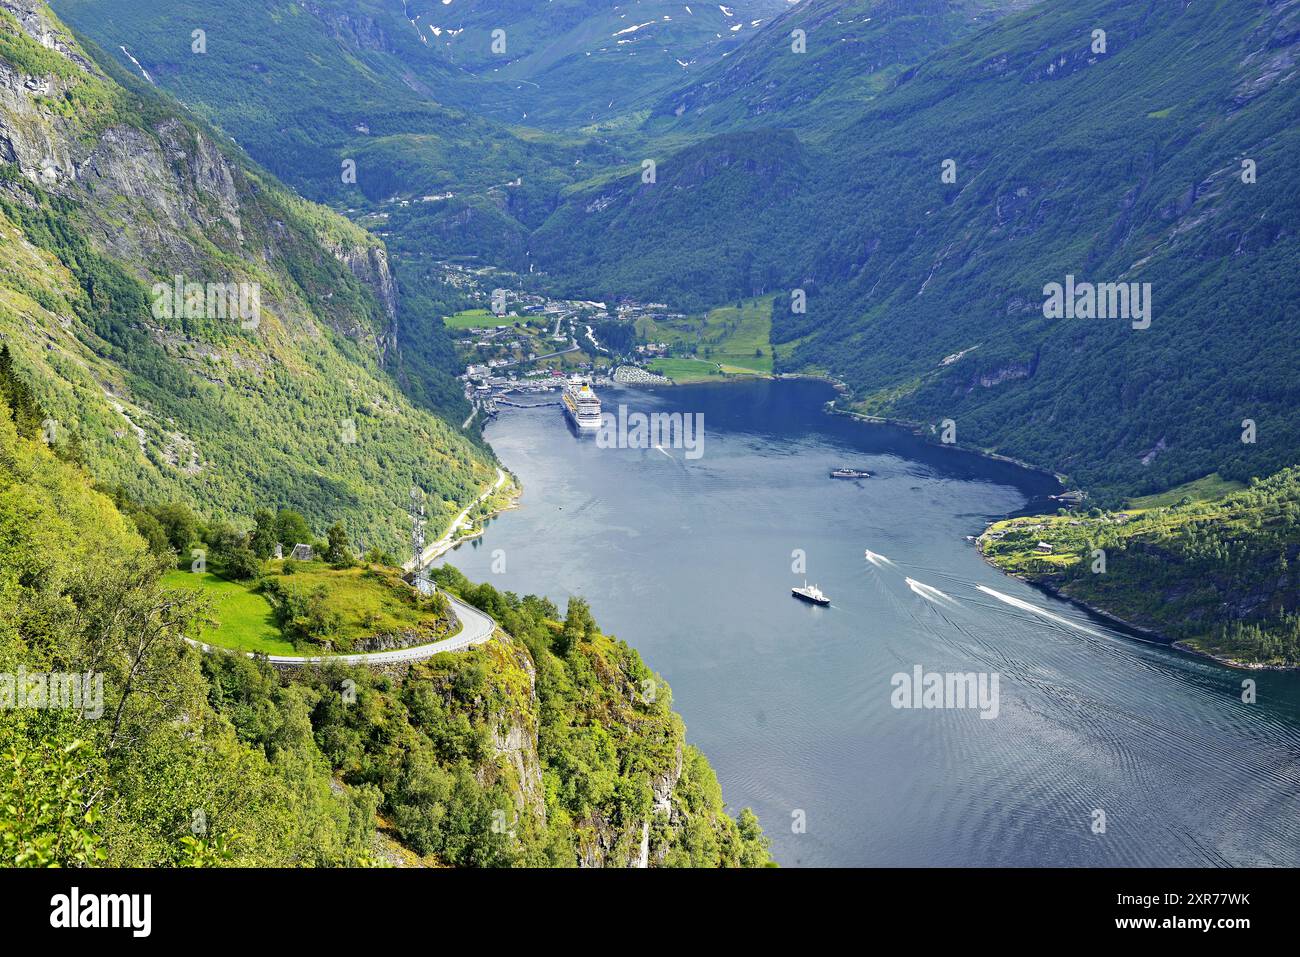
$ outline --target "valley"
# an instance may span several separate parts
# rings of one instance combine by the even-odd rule
[[[449,867],[1088,866],[1294,866],[1300,587],[1298,279],[1300,191],[1287,173],[1300,133],[1300,5],[1293,1],[738,0],[734,3],[445,0],[0,0],[0,671],[102,673],[111,721],[83,725],[61,711],[5,710],[0,719],[2,859],[45,866]],[[591,441],[556,390],[589,381],[610,417],[657,412],[699,425],[690,444]],[[996,699],[983,709],[889,703],[897,676],[967,676]],[[1102,807],[1124,839],[1105,841],[1087,822]],[[792,601],[801,581],[825,587],[829,605]]]

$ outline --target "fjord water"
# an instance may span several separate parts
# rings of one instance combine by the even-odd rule
[[[1049,489],[1043,476],[921,443],[907,434],[826,415],[820,407],[833,393],[821,382],[775,381],[602,393],[605,410],[702,412],[706,431],[702,457],[690,460],[681,449],[612,449],[572,434],[558,408],[511,409],[487,429],[488,439],[526,488],[520,508],[491,521],[484,535],[446,558],[470,576],[504,590],[548,595],[562,609],[570,593],[587,597],[603,630],[630,643],[671,685],[690,740],[711,759],[731,809],[753,806],[782,865],[1300,865],[1300,679],[1288,672],[1241,672],[1130,637],[987,566],[964,537]],[[998,716],[983,719],[978,710],[903,710],[891,706],[893,674],[923,671],[998,673]],[[806,576],[791,571],[797,549],[806,554],[807,576],[833,599],[829,608],[809,607],[789,594]],[[827,472],[839,465],[870,469],[874,477],[858,482],[830,480]],[[980,584],[1065,619],[1052,621],[977,589]],[[1258,702],[1242,703],[1242,681],[1257,682]],[[889,560],[867,561],[864,548]]]

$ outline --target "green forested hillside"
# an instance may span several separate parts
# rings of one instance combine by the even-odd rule
[[[7,866],[264,864],[285,866],[362,863],[368,858],[373,798],[361,791],[334,794],[329,769],[312,740],[306,699],[294,689],[262,702],[263,719],[279,728],[273,748],[248,743],[214,705],[198,656],[178,638],[203,612],[191,598],[157,584],[171,558],[156,558],[108,498],[92,491],[79,467],[56,459],[27,424],[21,437],[7,402],[0,402],[0,672],[9,677],[57,672],[102,675],[101,699],[81,714],[66,708],[6,708],[0,730],[0,863]]]
[[[450,11],[438,3],[325,0],[308,4],[248,0],[181,0],[163,5],[137,0],[63,0],[54,5],[73,27],[92,37],[122,69],[174,96],[234,138],[255,161],[305,196],[367,221],[389,243],[398,296],[396,334],[401,350],[384,356],[412,397],[459,423],[469,412],[450,378],[460,372],[435,308],[445,292],[422,268],[426,257],[485,259],[527,271],[527,235],[551,210],[556,192],[607,158],[609,147],[580,136],[552,134],[487,119],[522,86],[471,75],[442,48],[453,37],[430,32]],[[538,29],[533,17],[520,26],[507,49],[521,53]],[[488,56],[491,31],[474,27]],[[502,13],[507,26],[520,20],[520,10]],[[511,105],[507,122],[528,124]],[[194,30],[202,30],[203,53],[195,52]],[[458,35],[468,53],[469,34]]]
[[[1299,39],[1294,8],[1252,1],[1186,5],[1085,0],[1072,4],[1040,4],[1001,19],[925,58],[849,118],[839,109],[813,134],[753,130],[750,154],[738,154],[734,132],[658,157],[658,191],[636,172],[575,191],[540,230],[546,264],[603,297],[627,288],[687,305],[777,291],[773,331],[783,369],[827,369],[854,388],[851,404],[860,410],[931,423],[953,418],[959,441],[1056,468],[1106,500],[1169,487],[1215,469],[1239,481],[1289,465],[1300,448],[1293,415],[1297,341],[1287,325],[1287,307],[1296,299],[1298,192],[1285,158],[1296,151],[1299,86],[1286,80]],[[1154,309],[1150,328],[1134,329],[1125,320],[1044,319],[1045,286],[1071,274],[1081,282],[1151,282]],[[788,309],[790,289],[808,291],[806,314]],[[1257,442],[1241,442],[1246,418],[1258,424]],[[804,79],[809,101],[822,89],[816,73]]]
[[[151,548],[109,498],[93,490],[82,468],[46,448],[39,425],[45,413],[8,366],[0,371],[0,693],[5,695],[0,735],[0,866],[365,866],[393,861],[469,866],[547,865],[758,866],[768,862],[765,840],[752,813],[727,816],[715,778],[703,756],[685,744],[681,719],[671,711],[671,692],[627,646],[600,633],[583,603],[574,601],[565,617],[542,599],[501,595],[444,569],[443,581],[497,616],[510,632],[470,652],[443,655],[394,674],[336,667],[280,674],[265,663],[230,654],[202,655],[181,638],[198,634],[210,608],[194,590],[163,585],[175,551]],[[50,675],[88,677],[75,709],[32,697]]]
[[[695,311],[740,297],[767,292],[763,277],[774,278],[787,268],[781,247],[770,241],[771,220],[805,189],[808,178],[814,174],[810,154],[793,132],[763,129],[717,135],[675,154],[646,157],[656,163],[652,176],[642,165],[572,195],[531,238],[539,266],[548,271],[571,293],[614,299],[621,294],[654,302],[667,291],[678,306]]]
[[[1030,0],[804,0],[779,18],[765,23],[757,36],[729,56],[690,76],[689,80],[656,103],[642,130],[658,135],[707,133],[758,127],[789,127],[812,136],[857,118],[867,102],[889,89],[899,74],[932,53],[1013,10],[1027,6]]]
[[[443,522],[493,477],[487,454],[440,418],[413,406],[387,371],[395,354],[395,288],[382,243],[345,220],[295,196],[149,90],[125,90],[112,63],[103,70],[40,5],[25,1],[0,17],[0,160],[0,258],[0,335],[47,412],[52,440],[73,442],[101,482],[125,487],[140,500],[185,500],[207,513],[249,516],[256,507],[296,507],[322,528],[337,517],[365,542],[395,545],[405,539],[407,494],[413,482],[429,492],[431,521]],[[209,304],[211,284],[258,291],[252,319]],[[200,285],[196,309],[189,301],[170,306],[177,277]],[[35,42],[33,35],[54,38],[55,50]]]
[[[1105,501],[1170,487],[1215,469],[1239,481],[1289,465],[1300,442],[1289,416],[1295,338],[1284,330],[1284,304],[1294,298],[1296,186],[1281,172],[1294,149],[1297,85],[1286,81],[1297,44],[1294,9],[1257,0],[1193,4],[1084,0],[1071,4],[954,0],[916,5],[887,0],[812,0],[751,31],[748,41],[659,98],[647,117],[630,110],[575,137],[516,130],[479,137],[477,150],[447,158],[441,180],[426,173],[455,130],[433,131],[431,141],[356,132],[367,111],[355,94],[330,116],[342,139],[299,122],[276,86],[315,91],[326,81],[251,62],[203,67],[200,58],[177,59],[184,76],[158,81],[187,89],[229,127],[248,97],[257,98],[263,140],[306,144],[280,151],[284,161],[328,141],[332,163],[354,143],[387,172],[367,203],[400,186],[416,202],[384,206],[376,226],[405,257],[465,255],[545,273],[555,289],[601,299],[631,296],[697,310],[755,295],[777,294],[772,327],[782,370],[826,370],[850,384],[855,409],[929,424],[953,418],[960,442],[1056,468]],[[410,7],[401,30],[384,27],[398,13],[348,19],[327,3],[314,17],[307,60],[348,52],[331,76],[366,65],[377,89],[392,86],[393,63],[457,62],[480,95],[499,78],[445,34],[425,49],[414,23],[485,29],[496,7]],[[1081,282],[1151,282],[1152,326],[1137,331],[1123,321],[1044,319],[1044,287],[1071,274]],[[547,59],[548,42],[597,21],[578,3],[552,8],[551,33],[518,12],[517,71],[562,69]],[[130,0],[114,0],[108,19],[78,21],[109,43],[143,40],[150,49],[180,44]],[[556,104],[593,92],[574,82],[533,93]],[[456,195],[425,204],[421,192],[459,179]],[[807,313],[781,308],[794,288],[809,293]],[[409,286],[427,303],[441,294],[413,278]],[[806,32],[807,53],[789,50],[795,26]],[[1240,442],[1246,418],[1257,423],[1257,442]],[[610,61],[602,73],[629,79],[635,74]],[[268,33],[287,29],[259,7]],[[655,182],[645,182],[643,160],[656,161]]]
[[[1199,500],[1194,486],[1167,505],[1138,504],[1122,511],[1019,519],[993,524],[980,540],[983,552],[999,567],[1197,649],[1242,663],[1300,666],[1300,586],[1293,568],[1300,554],[1300,469],[1292,468],[1225,495]],[[1051,546],[1051,552],[1043,555],[1039,543]]]

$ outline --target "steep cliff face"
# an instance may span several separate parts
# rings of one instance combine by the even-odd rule
[[[517,677],[513,706],[499,706],[490,717],[492,744],[497,758],[507,769],[517,813],[530,815],[535,819],[539,832],[544,832],[547,824],[545,799],[538,745],[539,721],[536,682],[536,667],[528,650],[501,633],[490,650],[501,662],[503,673],[512,673]]]
[[[0,251],[14,267],[0,276],[0,331],[64,435],[75,440],[100,479],[124,485],[140,500],[182,499],[209,513],[249,514],[256,507],[295,506],[318,524],[340,518],[368,542],[400,542],[401,505],[412,477],[429,492],[435,522],[491,478],[483,455],[440,419],[413,408],[383,369],[396,347],[397,289],[381,242],[348,222],[293,195],[242,157],[237,149],[108,61],[98,62],[37,0],[0,0]]]
[[[552,810],[565,831],[564,842],[571,842],[574,863],[584,867],[644,867],[661,865],[685,820],[674,792],[684,768],[684,730],[678,717],[665,709],[659,720],[646,720],[645,693],[628,673],[606,668],[606,650],[599,647],[578,650],[570,665],[584,671],[592,667],[605,677],[592,704],[604,713],[601,727],[628,754],[639,754],[636,762],[628,761],[628,777],[649,800],[636,805],[590,806],[576,818],[554,802],[556,793],[567,788],[599,791],[600,785],[588,780],[575,780],[577,768],[556,758],[558,727],[543,728],[542,703],[534,654],[547,655],[551,671],[557,662],[547,650],[531,649],[503,634],[482,652],[494,661],[493,680],[497,694],[484,694],[481,700],[497,702],[486,716],[495,760],[478,771],[483,784],[501,782],[510,788],[517,815],[528,817],[527,832],[544,835],[552,827]],[[642,767],[641,750],[648,744],[651,757]],[[548,792],[554,806],[548,809]]]

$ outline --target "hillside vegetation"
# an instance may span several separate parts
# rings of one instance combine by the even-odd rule
[[[1083,0],[1073,4],[1035,3],[930,53],[872,97],[831,111],[773,118],[774,127],[728,128],[679,150],[655,151],[657,182],[646,183],[639,168],[573,189],[535,236],[541,263],[597,297],[629,294],[689,309],[776,291],[773,335],[784,370],[825,369],[853,387],[849,403],[858,410],[926,423],[955,419],[958,441],[1055,468],[1107,503],[1171,487],[1213,470],[1240,482],[1290,465],[1300,443],[1292,415],[1297,349],[1285,308],[1297,298],[1296,236],[1300,194],[1286,166],[1297,146],[1296,9],[1286,4],[1223,2],[1190,5]],[[1136,330],[1128,319],[1046,319],[1044,287],[1072,275],[1080,282],[1151,283],[1151,325]],[[791,64],[772,104],[811,103],[825,90],[821,73]],[[719,89],[704,115],[747,115],[752,84]],[[1245,418],[1259,424],[1259,442],[1239,441]],[[794,288],[808,292],[806,313],[789,308]],[[784,37],[780,63],[827,53],[792,54]]]
[[[1013,11],[1028,6],[1033,0],[802,0],[778,18],[762,24],[760,32],[731,55],[701,69],[655,104],[642,130],[653,135],[698,135],[750,127],[791,127],[814,136],[858,115],[868,102],[889,89],[900,74],[939,49]]]
[[[1110,512],[1094,509],[1091,513],[1017,519],[993,524],[980,539],[983,553],[998,567],[1201,651],[1240,663],[1300,667],[1300,583],[1294,570],[1300,554],[1300,469],[1291,468],[1227,494],[1197,499],[1198,486],[1189,487],[1178,501]],[[1039,543],[1052,549],[1044,555]]]
[[[78,674],[93,679],[77,708],[6,705],[0,735],[0,866],[370,866],[398,857],[375,836],[379,825],[422,863],[469,866],[756,866],[768,863],[767,844],[752,813],[728,816],[709,764],[687,744],[668,689],[627,646],[600,632],[585,605],[575,599],[564,616],[543,599],[502,595],[444,568],[440,580],[497,617],[509,632],[479,648],[382,674],[363,669],[304,669],[285,674],[238,654],[201,654],[181,639],[202,634],[212,609],[199,590],[167,584],[178,557],[164,536],[151,543],[140,532],[163,525],[124,515],[71,458],[74,449],[47,447],[40,427],[45,415],[22,379],[0,375],[0,669],[10,696],[29,680]],[[351,608],[361,568],[340,585],[315,572],[325,605],[339,597]],[[174,510],[156,510],[168,519],[190,539],[195,527]],[[245,546],[238,537],[216,553],[230,564]],[[215,542],[229,535],[215,524],[204,533]]]
[[[295,196],[169,103],[88,54],[40,3],[5,0],[0,26],[0,254],[8,266],[0,276],[0,338],[46,410],[53,441],[72,442],[100,480],[148,501],[186,501],[205,513],[248,516],[262,503],[297,508],[321,527],[337,518],[372,543],[403,542],[408,489],[415,483],[428,492],[431,522],[442,524],[493,477],[488,454],[440,418],[413,405],[388,371],[387,358],[395,353],[395,290],[382,243],[345,220]],[[212,288],[239,288],[241,311],[209,304]],[[177,277],[198,289],[197,300],[172,296]]]

